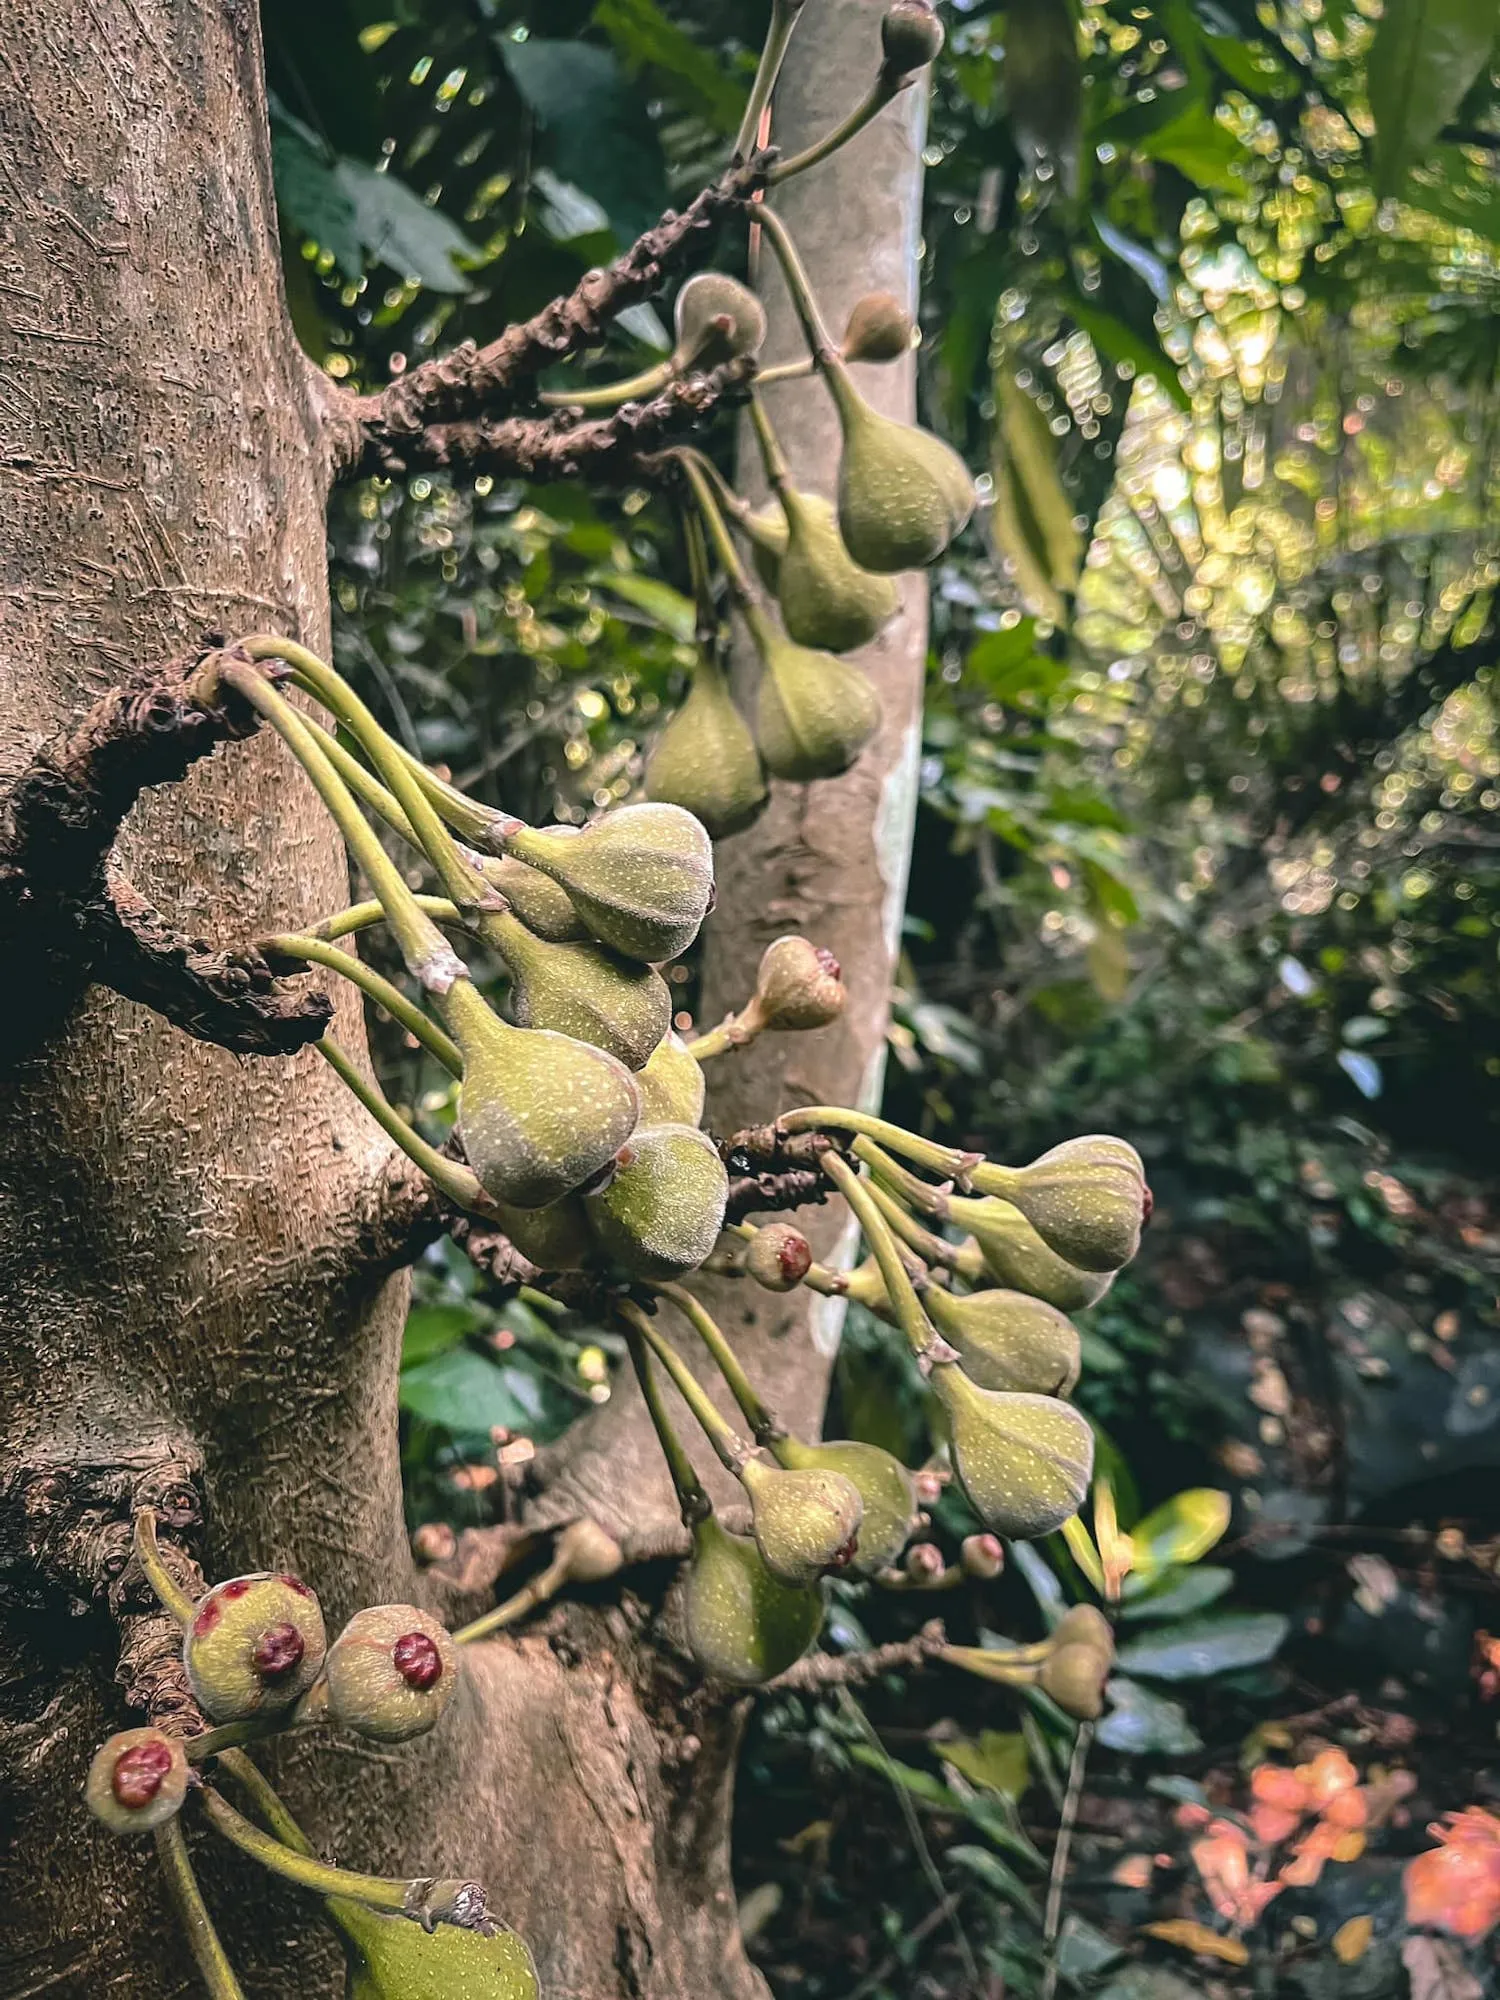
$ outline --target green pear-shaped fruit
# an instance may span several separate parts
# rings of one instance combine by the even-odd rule
[[[1043,1395],[993,1392],[979,1387],[954,1363],[940,1363],[931,1370],[931,1380],[948,1416],[955,1471],[971,1503],[988,1529],[1013,1539],[1032,1539],[1053,1532],[1076,1514],[1088,1490],[1093,1464],[1094,1435],[1086,1419],[1071,1405]]]
[[[1076,1383],[1080,1366],[1080,1342],[1077,1330],[1066,1316],[1043,1300],[1009,1289],[984,1290],[959,1297],[933,1285],[923,1293],[923,1303],[934,1324],[960,1354],[962,1367],[971,1379],[987,1389],[1065,1396]]]
[[[183,1660],[192,1693],[205,1715],[218,1724],[287,1711],[307,1692],[322,1671],[327,1649],[323,1616],[316,1594],[298,1578],[287,1573],[254,1573],[220,1582],[198,1601],[184,1635]]]
[[[706,1082],[702,1066],[690,1052],[684,1039],[671,1030],[636,1077],[642,1103],[641,1126],[672,1125],[696,1126],[701,1122],[706,1094]]]
[[[688,1646],[703,1672],[736,1685],[760,1686],[793,1665],[811,1647],[822,1625],[824,1606],[819,1586],[795,1586],[779,1580],[767,1566],[753,1540],[726,1532],[712,1515],[693,1527],[693,1551],[684,1576],[683,1600]]]
[[[578,831],[524,828],[507,837],[508,850],[562,885],[592,936],[631,957],[653,963],[675,958],[692,943],[711,904],[713,891],[713,849],[706,830],[691,814],[672,804],[646,803],[618,808]]]
[[[441,1923],[430,1933],[405,1916],[384,1915],[345,1899],[330,1899],[324,1907],[346,1937],[349,1966],[348,2000],[541,2000],[533,1957],[519,1934],[498,1924],[490,1935]]]
[[[1132,1146],[1110,1135],[1087,1135],[1056,1146],[1025,1167],[1014,1169],[986,1161],[972,1171],[971,1182],[981,1194],[995,1195],[1017,1207],[1050,1248],[1069,1263],[1087,1271],[1116,1271],[1136,1254],[1150,1205],[1143,1164]]]
[[[644,783],[648,799],[681,807],[695,816],[715,840],[742,830],[758,816],[769,797],[753,733],[731,697],[728,682],[716,660],[706,653],[700,655],[686,699],[667,722],[647,762]]]
[[[587,937],[587,932],[565,890],[541,872],[508,855],[484,859],[479,869],[487,882],[500,893],[531,933],[553,942],[569,942]]]
[[[1075,1312],[1096,1304],[1113,1284],[1113,1274],[1082,1271],[1053,1252],[1018,1209],[996,1197],[969,1198],[948,1197],[944,1213],[977,1242],[986,1267],[997,1283],[1042,1299],[1064,1312]]]
[[[632,1135],[638,1120],[640,1098],[629,1071],[606,1052],[552,1031],[515,1028],[499,1019],[467,981],[460,981],[447,997],[448,1022],[465,1056],[457,1123],[467,1160],[485,1190],[496,1201],[520,1208],[544,1208],[598,1174]]]
[[[886,292],[875,292],[861,297],[851,309],[842,341],[842,352],[844,360],[871,363],[885,363],[898,359],[911,348],[916,333],[911,316],[894,296]]]
[[[518,1252],[541,1270],[549,1273],[580,1269],[595,1255],[595,1244],[584,1207],[577,1197],[571,1194],[543,1208],[521,1209],[497,1203],[499,1225]]]
[[[892,1455],[876,1445],[850,1440],[811,1444],[790,1436],[776,1440],[771,1447],[780,1462],[791,1469],[834,1472],[849,1480],[860,1493],[863,1510],[850,1572],[859,1576],[871,1576],[893,1565],[909,1538],[917,1512],[913,1476]]]
[[[765,339],[767,324],[765,310],[758,296],[733,277],[716,271],[702,271],[689,278],[679,291],[674,310],[675,339],[673,361],[678,368],[718,366],[736,357],[757,353]]]
[[[1079,1604],[1066,1611],[1051,1634],[1052,1643],[1057,1647],[1074,1644],[1084,1645],[1112,1657],[1115,1643],[1113,1629],[1104,1614],[1091,1604]]]
[[[889,576],[876,576],[853,561],[843,543],[834,506],[824,498],[783,486],[779,496],[788,527],[788,538],[778,564],[775,586],[787,635],[798,644],[839,653],[853,650],[871,641],[899,609],[899,590]]]
[[[774,776],[790,782],[811,782],[838,776],[853,764],[878,727],[881,713],[880,700],[871,681],[860,669],[827,652],[798,646],[762,617],[753,627],[763,664],[757,695],[756,736],[763,760]]]
[[[519,918],[507,912],[485,918],[482,935],[503,957],[511,975],[511,1009],[519,1027],[551,1030],[604,1050],[631,1070],[642,1069],[669,1029],[672,1010],[671,991],[656,969],[592,941],[553,943],[535,937]]]
[[[772,1031],[795,1032],[811,1030],[827,1025],[841,1016],[848,1000],[838,959],[830,951],[795,933],[772,940],[761,956],[752,1006],[761,1027]]]
[[[838,518],[847,552],[860,567],[882,574],[923,567],[937,560],[966,524],[976,503],[973,482],[960,456],[931,433],[880,415],[859,395],[842,364],[830,361],[824,369],[838,408],[844,443],[839,475]]]
[[[881,31],[885,68],[894,77],[904,77],[931,63],[941,51],[944,43],[944,29],[929,0],[893,0],[882,20]]]
[[[583,1198],[590,1224],[603,1251],[624,1273],[656,1283],[679,1277],[697,1268],[712,1251],[723,1225],[728,1193],[728,1177],[714,1142],[699,1129],[681,1124],[640,1128],[621,1149],[617,1169],[606,1187]]]
[[[753,1537],[768,1568],[785,1583],[811,1585],[827,1572],[846,1568],[854,1558],[864,1506],[859,1490],[844,1474],[826,1467],[789,1468],[750,1458],[740,1475],[751,1501]]]
[[[751,543],[753,565],[762,582],[773,594],[777,591],[780,561],[787,547],[789,532],[786,516],[779,501],[774,496],[760,508],[737,517],[739,526]]]

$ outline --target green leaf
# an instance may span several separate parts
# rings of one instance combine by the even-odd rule
[[[1475,164],[1459,145],[1441,145],[1430,149],[1424,159],[1409,172],[1400,190],[1402,202],[1493,241],[1500,241],[1500,192],[1491,173]],[[1431,263],[1424,265],[1425,289],[1433,288]]]
[[[503,40],[500,50],[516,87],[545,129],[548,160],[559,178],[583,190],[603,207],[621,239],[630,242],[659,218],[667,203],[666,175],[660,145],[642,96],[612,51],[583,43],[533,37],[523,41]]]
[[[648,64],[661,73],[662,86],[685,108],[698,112],[720,135],[731,136],[737,131],[748,95],[746,87],[727,73],[719,60],[664,14],[656,0],[598,0],[592,20],[608,37],[623,60],[630,65]]]
[[[1195,102],[1161,127],[1137,140],[1135,149],[1146,157],[1171,165],[1203,192],[1244,196],[1247,190],[1245,171],[1251,157],[1236,137],[1217,119],[1207,102]]]
[[[1011,1869],[989,1850],[966,1844],[959,1844],[947,1849],[945,1859],[966,1870],[1003,1898],[1035,1920],[1039,1920],[1040,1912],[1029,1891]]]
[[[1289,1620],[1277,1612],[1228,1612],[1189,1620],[1161,1632],[1148,1634],[1130,1642],[1118,1655],[1118,1664],[1124,1672],[1172,1681],[1201,1678],[1259,1664],[1273,1657],[1288,1634]]]
[[[299,124],[278,114],[273,106],[271,132],[273,175],[277,204],[283,224],[333,255],[340,273],[357,284],[364,271],[364,260],[354,201],[339,179],[336,161],[326,156]]]
[[[621,599],[647,615],[651,622],[680,642],[690,643],[694,637],[696,614],[693,602],[660,579],[633,572],[601,571],[595,572],[591,580],[595,585]]]
[[[1139,1522],[1131,1531],[1136,1575],[1145,1577],[1166,1566],[1195,1562],[1219,1541],[1227,1529],[1231,1512],[1230,1497],[1217,1489],[1197,1488],[1178,1493]]]
[[[1182,1569],[1170,1568],[1162,1570],[1146,1582],[1134,1575],[1127,1576],[1122,1587],[1121,1618],[1128,1621],[1146,1619],[1163,1621],[1184,1618],[1204,1609],[1227,1593],[1234,1583],[1234,1574],[1230,1569],[1206,1565]]]
[[[404,1330],[401,1365],[403,1369],[415,1367],[458,1345],[466,1336],[479,1331],[488,1323],[488,1315],[470,1303],[443,1303],[415,1306],[408,1316]]]
[[[946,1738],[935,1744],[939,1757],[975,1784],[1017,1801],[1023,1796],[1030,1781],[1029,1760],[1026,1738],[1021,1734],[985,1730],[976,1738],[964,1737]]]
[[[1376,192],[1381,198],[1401,192],[1409,167],[1426,155],[1486,65],[1500,29],[1500,4],[1495,0],[1388,0],[1366,59],[1367,86],[1371,113],[1376,128],[1372,151]]]
[[[458,1346],[403,1371],[399,1381],[401,1408],[458,1436],[484,1435],[496,1426],[535,1434],[555,1431],[559,1426],[549,1415],[548,1399],[536,1370],[515,1362],[494,1360],[468,1346]]]
[[[1179,1704],[1123,1677],[1114,1677],[1108,1684],[1107,1694],[1112,1705],[1109,1713],[1097,1724],[1097,1737],[1107,1748],[1126,1754],[1189,1755],[1202,1748],[1202,1742]]]
[[[454,264],[455,257],[478,263],[484,254],[453,222],[423,201],[401,180],[352,159],[340,158],[335,169],[339,185],[353,205],[356,227],[369,260],[387,265],[404,278],[416,279],[432,291],[459,294],[469,289],[469,280]]]

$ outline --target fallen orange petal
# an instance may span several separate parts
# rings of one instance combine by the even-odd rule
[[[1144,1926],[1143,1933],[1167,1943],[1238,1966],[1248,1964],[1250,1953],[1242,1940],[1214,1932],[1207,1927],[1187,1919],[1170,1919]]]

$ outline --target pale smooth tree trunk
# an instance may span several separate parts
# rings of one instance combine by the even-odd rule
[[[115,1843],[87,1818],[77,1795],[92,1747],[129,1720],[114,1682],[114,1631],[88,1567],[39,1555],[32,1526],[48,1508],[76,1515],[70,1558],[109,1535],[163,1476],[199,1477],[208,1523],[195,1545],[209,1576],[289,1566],[318,1588],[332,1627],[368,1602],[414,1599],[473,1613],[412,1563],[402,1522],[395,1388],[406,1285],[370,1259],[369,1228],[397,1166],[384,1139],[310,1051],[289,1060],[237,1061],[96,988],[43,1050],[0,1073],[0,2000],[161,2000],[199,1990],[143,1843]],[[281,296],[256,11],[250,0],[11,0],[0,23],[0,782],[130,668],[194,650],[206,628],[278,630],[324,646],[327,385],[296,348]],[[461,1702],[432,1736],[388,1752],[332,1734],[275,1760],[290,1804],[329,1858],[388,1873],[473,1873],[534,1947],[548,2000],[749,2000],[764,1990],[738,1945],[726,1834],[739,1711],[704,1688],[658,1631],[659,1572],[641,1570],[606,1601],[565,1607],[522,1634],[472,1649]],[[715,1101],[720,1126],[804,1097],[853,1096],[875,1072],[907,838],[924,632],[915,590],[902,623],[873,655],[888,714],[880,744],[837,786],[779,794],[762,828],[727,847],[706,967],[711,1008],[743,999],[764,938],[800,927],[844,958],[856,998],[842,1027],[737,1059]],[[137,884],[184,929],[226,944],[317,917],[346,900],[345,851],[298,771],[268,736],[221,751],[133,813],[120,855]],[[833,314],[872,283],[909,291],[920,176],[911,99],[788,202]],[[340,1955],[312,1905],[227,1862],[194,1830],[209,1896],[252,1997],[340,1992]],[[539,1525],[591,1512],[638,1541],[666,1509],[635,1396],[624,1392],[558,1458],[532,1510]],[[879,11],[862,0],[825,0],[810,12],[789,67],[776,136],[789,146],[824,129],[872,68]],[[800,1424],[817,1424],[828,1358],[805,1339],[776,1345],[761,1314],[745,1352]],[[832,429],[815,398],[787,444],[831,463]],[[337,1034],[362,1053],[359,1011],[341,998]]]

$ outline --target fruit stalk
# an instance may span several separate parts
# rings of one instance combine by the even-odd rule
[[[751,1448],[721,1414],[681,1358],[644,1314],[638,1314],[637,1330],[657,1362],[669,1376],[726,1469],[738,1477],[752,1454]]]
[[[652,1288],[668,1300],[688,1319],[703,1342],[749,1425],[757,1444],[768,1445],[785,1435],[784,1428],[758,1395],[724,1334],[702,1303],[681,1285],[666,1283]]]
[[[762,114],[768,104],[780,71],[793,30],[801,11],[802,0],[773,0],[772,16],[749,97],[735,141],[733,158],[740,160],[747,158],[756,141]]]
[[[892,1231],[858,1175],[839,1154],[830,1151],[821,1162],[823,1171],[839,1190],[856,1217],[879,1266],[888,1297],[898,1323],[918,1358],[929,1355],[941,1344],[937,1333],[922,1307]]]
[[[712,1505],[671,1422],[653,1369],[644,1336],[649,1324],[643,1312],[630,1301],[619,1301],[616,1310],[625,1330],[632,1362],[676,1491],[683,1521],[690,1527],[712,1515]]]
[[[460,1050],[447,1034],[393,984],[358,958],[312,935],[281,934],[262,941],[262,949],[287,958],[299,959],[331,969],[350,981],[408,1031],[456,1078],[463,1074],[463,1060]],[[430,906],[438,899],[422,899]],[[378,903],[366,907],[379,912]]]
[[[845,1131],[880,1142],[926,1169],[949,1178],[961,1178],[975,1162],[977,1156],[928,1141],[874,1115],[839,1106],[809,1106],[785,1113],[776,1122],[778,1130],[789,1133],[819,1130]]]
[[[212,2000],[245,2000],[244,1993],[209,1915],[193,1869],[179,1819],[173,1818],[155,1829],[154,1838],[168,1892],[196,1962]]]
[[[478,1178],[465,1165],[444,1156],[426,1142],[374,1087],[367,1084],[332,1037],[324,1036],[315,1046],[343,1081],[398,1146],[426,1173],[443,1195],[465,1210],[488,1215],[491,1205]]]
[[[155,1512],[149,1508],[141,1508],[135,1515],[133,1527],[133,1550],[139,1565],[162,1606],[184,1628],[192,1622],[196,1607],[193,1599],[172,1577],[162,1558],[157,1538]]]

